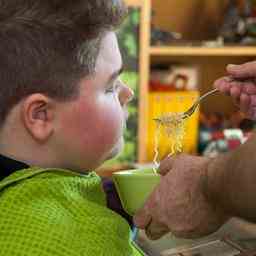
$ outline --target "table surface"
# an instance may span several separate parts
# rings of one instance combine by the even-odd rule
[[[152,241],[148,239],[143,231],[140,231],[136,241],[139,245],[145,252],[149,256],[207,256],[228,256],[239,255],[239,251],[229,246],[222,246],[221,248],[222,243],[216,244],[211,244],[215,246],[204,247],[201,253],[196,251],[196,249],[194,253],[192,250],[189,254],[174,254],[177,248],[189,248],[195,245],[207,243],[207,242],[221,239],[227,237],[236,244],[240,247],[247,251],[256,250],[256,225],[237,219],[232,219],[217,232],[210,236],[197,240],[178,239],[173,236],[169,234],[160,239],[156,241]],[[249,256],[256,255],[256,253],[252,254],[253,253],[248,254],[241,254],[241,256]],[[212,251],[212,254],[209,252]]]

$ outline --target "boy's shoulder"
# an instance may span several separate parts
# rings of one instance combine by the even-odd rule
[[[14,172],[1,181],[0,180],[0,184],[7,183],[5,182],[11,183],[15,181],[26,180],[24,179],[35,177],[40,178],[44,177],[48,177],[50,178],[55,176],[56,177],[64,177],[66,176],[71,177],[90,178],[94,177],[98,177],[98,175],[94,172],[88,172],[84,174],[76,172],[71,171],[66,169],[58,168],[44,168],[33,166],[35,167],[30,167],[18,170]]]
[[[101,185],[101,180],[99,176],[93,172],[86,174],[82,174],[63,169],[53,168],[45,168],[34,167],[30,168],[19,170],[7,177],[0,182],[0,206],[3,201],[8,198],[14,198],[10,201],[15,202],[22,198],[22,203],[25,200],[34,200],[38,201],[40,199],[45,201],[50,200],[72,200],[72,195],[83,200],[93,200],[99,204],[105,205],[105,197]]]

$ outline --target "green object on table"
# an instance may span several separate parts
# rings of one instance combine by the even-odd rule
[[[160,181],[160,174],[155,173],[153,169],[145,169],[143,170],[129,170],[125,171],[117,172],[113,174],[113,180],[117,189],[123,207],[126,212],[131,215],[134,215],[135,212],[142,207],[147,198],[156,186]]]
[[[130,238],[130,228],[126,220],[106,207],[105,193],[102,188],[101,179],[94,173],[90,173],[85,175],[59,169],[51,169],[31,168],[18,171],[9,176],[0,182],[0,256],[7,256],[89,256],[100,255],[109,256],[138,256],[143,255],[134,245]]]

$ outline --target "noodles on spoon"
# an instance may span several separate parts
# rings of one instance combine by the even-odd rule
[[[185,122],[184,113],[170,113],[163,115],[159,118],[156,121],[156,128],[154,144],[154,160],[153,160],[157,167],[159,164],[159,140],[162,133],[166,135],[170,141],[171,147],[170,152],[168,156],[169,156],[182,151],[182,143],[185,133]]]

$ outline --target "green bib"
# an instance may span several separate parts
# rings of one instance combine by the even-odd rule
[[[130,240],[130,229],[128,223],[123,218],[106,207],[105,195],[101,186],[101,179],[94,173],[84,175],[60,169],[51,169],[32,168],[24,170],[18,171],[14,173],[0,182],[0,256],[99,256],[103,255],[110,256],[139,256],[144,255],[133,244]]]

